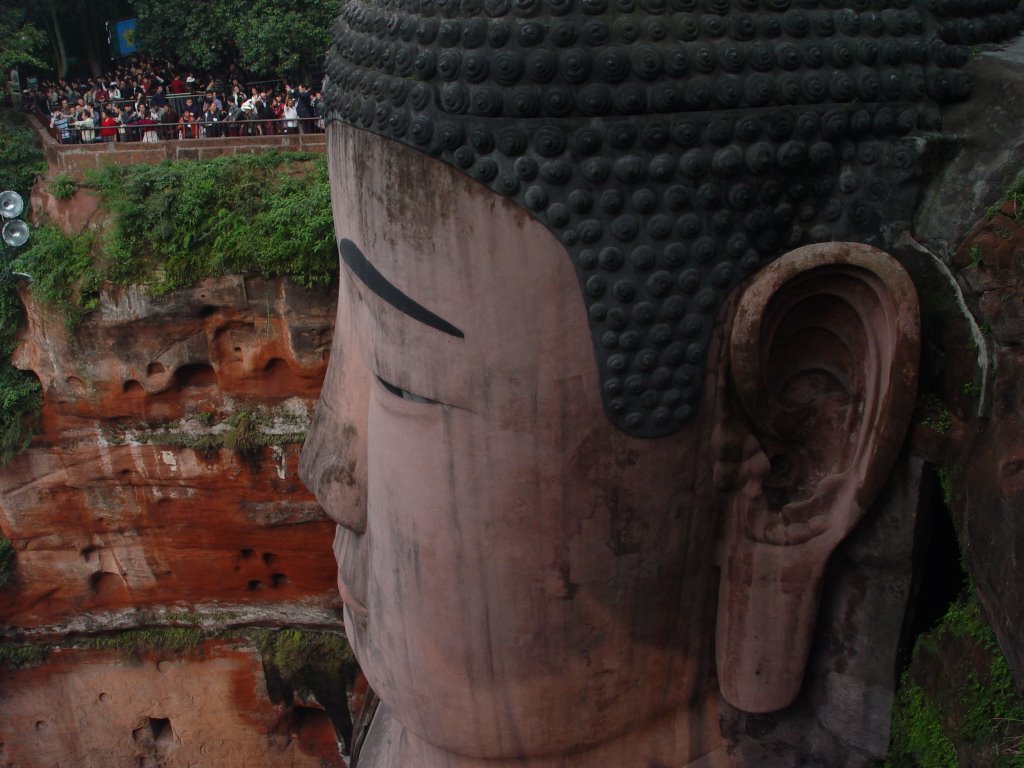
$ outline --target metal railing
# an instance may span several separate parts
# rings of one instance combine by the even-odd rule
[[[184,140],[204,138],[230,138],[323,133],[323,122],[321,117],[262,119],[241,117],[236,120],[203,121],[145,124],[132,123],[109,126],[98,124],[91,127],[76,126],[71,124],[66,127],[51,126],[49,116],[40,111],[36,111],[36,118],[60,144],[80,144],[154,142],[164,140]]]

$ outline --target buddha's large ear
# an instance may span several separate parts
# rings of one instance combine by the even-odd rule
[[[723,417],[714,436],[716,486],[725,494],[727,519],[723,548],[716,645],[718,676],[725,700],[748,712],[769,712],[789,706],[799,692],[816,620],[825,565],[836,546],[858,523],[880,489],[901,449],[915,398],[919,348],[919,321],[916,294],[909,276],[891,256],[861,244],[831,243],[804,247],[788,253],[761,271],[739,299],[729,343],[730,375],[724,396]]]

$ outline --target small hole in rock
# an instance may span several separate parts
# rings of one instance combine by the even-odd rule
[[[264,371],[268,373],[288,373],[289,369],[287,362],[280,358],[275,357],[269,360],[264,367]]]
[[[212,366],[205,364],[191,364],[182,366],[176,370],[176,377],[179,387],[183,388],[198,388],[211,387],[217,384],[216,374]]]
[[[261,580],[250,580],[247,584],[247,589],[250,591],[256,591],[261,590],[265,587]]]
[[[132,730],[132,739],[135,744],[158,754],[167,752],[173,745],[174,735],[170,720],[166,718],[159,718],[147,717],[141,726]]]
[[[285,574],[281,573],[274,573],[271,577],[271,583],[272,587],[276,588],[284,586],[290,583],[289,578]]]

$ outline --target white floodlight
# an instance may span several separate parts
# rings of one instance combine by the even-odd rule
[[[2,240],[9,246],[14,247],[18,247],[24,244],[29,239],[30,229],[27,223],[21,220],[13,219],[5,223],[2,230]]]
[[[8,219],[13,219],[19,216],[24,209],[24,202],[22,196],[18,193],[11,190],[0,193],[0,215]]]

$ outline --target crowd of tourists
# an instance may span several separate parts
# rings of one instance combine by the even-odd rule
[[[161,140],[319,132],[323,130],[320,92],[304,84],[293,84],[287,79],[254,82],[234,64],[222,75],[197,74],[169,63],[157,66],[143,57],[128,60],[99,78],[45,80],[25,95],[61,143],[82,143],[128,141],[152,142]]]

